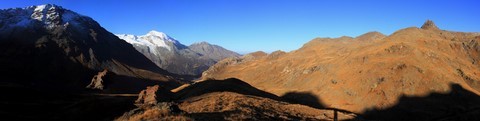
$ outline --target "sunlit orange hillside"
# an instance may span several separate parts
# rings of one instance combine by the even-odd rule
[[[401,98],[408,97],[426,97],[432,94],[443,94],[456,93],[455,88],[457,84],[469,94],[480,95],[480,78],[479,51],[480,33],[472,33],[448,31],[437,28],[432,21],[427,21],[421,28],[411,27],[399,30],[387,36],[377,32],[370,32],[354,38],[350,37],[330,38],[315,38],[299,49],[288,53],[276,52],[266,55],[255,53],[239,58],[226,59],[215,65],[203,73],[203,78],[215,79],[236,78],[245,81],[255,87],[280,96],[290,92],[306,92],[314,94],[320,101],[322,107],[346,110],[361,114],[377,110],[388,109],[400,103]],[[442,108],[443,111],[432,113],[436,115],[444,115],[454,105],[467,109],[473,105],[464,105],[453,98],[449,100],[437,100],[440,106],[434,108]],[[478,107],[480,103],[470,100],[465,100],[461,103],[472,103]],[[469,98],[467,94],[462,95],[458,94],[451,97]],[[405,110],[419,107],[410,107],[406,106]],[[429,109],[419,109],[429,113]],[[301,96],[294,99],[302,101]],[[396,115],[403,115],[401,112]]]

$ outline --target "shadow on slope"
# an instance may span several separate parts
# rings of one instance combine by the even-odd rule
[[[284,101],[296,104],[300,104],[309,106],[314,108],[321,109],[325,108],[325,107],[321,101],[321,100],[317,99],[319,98],[313,94],[309,92],[288,92],[282,96],[281,97]]]
[[[121,40],[98,25],[93,27],[97,34],[96,38],[86,35],[83,36],[86,32],[75,31],[75,29],[57,30],[50,32],[44,29],[36,28],[19,29],[8,34],[10,36],[0,38],[0,65],[2,65],[0,71],[4,76],[0,81],[6,83],[13,83],[40,89],[62,92],[72,92],[76,93],[84,90],[84,88],[98,71],[105,69],[122,75],[126,75],[137,78],[145,78],[162,81],[167,80],[172,82],[165,77],[167,75],[178,76],[161,69],[147,58],[133,48],[133,46]],[[172,86],[172,88],[181,85],[179,81],[178,84]],[[30,31],[30,29],[34,29],[39,31]]]
[[[480,96],[463,88],[457,84],[450,84],[451,90],[449,93],[432,93],[425,97],[414,97],[404,96],[399,98],[398,104],[386,109],[378,109],[368,110],[358,116],[356,120],[435,120],[480,120]],[[232,92],[246,95],[250,95],[269,98],[272,99],[292,103],[305,105],[319,109],[324,109],[333,110],[335,114],[339,113],[355,114],[346,110],[330,108],[324,105],[320,99],[314,95],[308,92],[289,92],[284,95],[279,97],[267,92],[258,89],[238,79],[232,78],[224,80],[208,80],[196,83],[177,92],[176,97],[177,100],[181,100],[202,95],[204,94],[218,92]],[[337,115],[333,117],[338,119]]]
[[[213,79],[196,82],[189,85],[185,85],[173,90],[173,98],[165,96],[169,95],[150,95],[157,100],[163,100],[160,98],[167,98],[178,104],[180,110],[184,111],[185,115],[181,114],[176,114],[167,108],[165,115],[161,114],[150,117],[149,112],[155,111],[158,106],[162,107],[163,103],[157,103],[156,107],[150,108],[140,107],[124,114],[120,119],[143,119],[147,120],[152,119],[154,120],[174,116],[186,116],[198,120],[328,120],[332,119],[335,120],[340,119],[344,120],[351,119],[358,115],[352,115],[348,112],[346,113],[336,109],[318,110],[314,108],[321,108],[325,107],[316,96],[310,93],[300,92],[291,92],[281,97],[275,95],[258,89],[252,86],[247,83],[235,78],[231,78],[223,80],[213,80]],[[308,105],[291,105],[291,103],[302,104]],[[155,91],[149,90],[153,93]]]
[[[243,81],[235,78],[230,78],[223,80],[211,80],[213,79],[197,82],[192,84],[180,90],[175,93],[175,100],[181,100],[202,95],[205,94],[217,92],[232,92],[241,94],[246,95],[251,95],[260,97],[269,98],[274,100],[286,102],[294,104],[299,104],[308,106],[319,109],[323,109],[326,108],[319,98],[313,94],[309,92],[289,92],[284,95],[280,97],[268,92],[258,89]],[[337,109],[331,109],[334,110],[339,110]],[[348,112],[347,110],[343,112]]]
[[[69,57],[65,55],[64,50],[52,42],[44,43],[45,48],[37,48],[24,45],[17,43],[7,43],[1,42],[0,47],[0,73],[2,73],[2,79],[0,79],[0,94],[3,98],[0,101],[0,111],[1,119],[24,120],[110,120],[126,111],[134,107],[132,104],[136,97],[108,96],[89,95],[91,91],[85,88],[93,77],[98,71],[86,67],[77,61],[72,61]],[[105,92],[114,93],[137,93],[148,85],[162,84],[178,84],[171,81],[165,82],[119,75],[112,75],[111,80],[106,80],[107,84]]]
[[[272,99],[277,100],[281,99],[279,97],[275,95],[258,89],[252,86],[245,82],[235,78],[228,78],[230,79],[220,80],[207,80],[195,83],[175,93],[175,99],[180,100],[186,99],[192,97],[198,96],[209,93],[216,92],[233,92],[246,95],[250,95],[269,98]]]
[[[281,96],[281,97],[283,100],[284,101],[295,104],[299,104],[309,106],[314,108],[321,109],[333,110],[334,112],[334,120],[338,119],[338,113],[340,112],[346,114],[353,114],[358,115],[354,113],[346,110],[334,108],[330,108],[324,105],[324,104],[318,97],[313,94],[309,92],[288,92]]]
[[[401,121],[406,120],[412,121],[413,120],[446,120],[467,121],[480,120],[480,97],[474,93],[464,89],[464,88],[457,84],[450,84],[451,90],[449,93],[441,94],[443,93],[432,93],[425,97],[415,97],[403,96],[399,98],[398,104],[386,109],[380,109],[368,110],[363,113],[363,117],[367,119],[384,120],[397,120]]]

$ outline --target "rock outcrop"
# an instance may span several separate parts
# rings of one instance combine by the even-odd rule
[[[427,20],[421,27],[422,29],[431,30],[439,30],[439,29],[432,20]]]
[[[103,90],[104,86],[104,78],[106,75],[108,71],[109,70],[105,69],[102,71],[97,73],[99,74],[95,75],[94,76],[91,81],[91,83],[87,86],[85,87],[91,89],[96,89]]]
[[[160,102],[166,102],[171,101],[171,98],[173,95],[170,91],[163,88],[158,85],[153,85],[155,86],[150,86],[140,92],[138,98],[135,102],[135,105],[139,107],[146,107],[150,106],[155,105]]]
[[[123,114],[122,116],[114,120],[116,121],[192,121],[193,119],[189,117],[186,116],[182,110],[180,110],[177,104],[170,102],[161,102],[154,105],[152,105],[148,107],[138,108],[132,110]]]

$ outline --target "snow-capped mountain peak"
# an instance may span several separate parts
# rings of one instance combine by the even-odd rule
[[[5,29],[4,27],[9,28],[9,27],[22,26],[24,27],[33,25],[35,23],[41,23],[48,29],[52,29],[52,28],[61,26],[66,27],[73,24],[78,24],[78,18],[83,17],[83,16],[79,14],[56,5],[52,4],[46,4],[42,5],[31,6],[23,8],[18,8],[0,9],[0,16],[0,20],[5,22],[10,26],[5,26],[1,28],[0,29]]]
[[[157,30],[153,30],[149,31],[146,35],[153,36],[155,36],[163,38],[167,38],[168,37],[165,33],[156,31]]]
[[[30,9],[34,8],[33,9],[33,13],[31,14],[31,18],[40,21],[45,21],[47,17],[51,18],[52,17],[58,17],[58,12],[53,12],[52,11],[56,11],[54,10],[58,7],[57,6],[49,4],[44,4],[46,5],[31,6]],[[50,11],[52,12],[48,12]]]
[[[182,75],[200,75],[203,71],[207,69],[212,65],[221,60],[225,58],[232,57],[239,57],[240,55],[234,52],[225,49],[217,45],[213,45],[206,42],[201,42],[187,46],[182,44],[173,38],[162,32],[152,30],[143,35],[138,36],[126,34],[117,34],[118,37],[133,45],[137,50],[139,52],[143,54],[153,62],[162,68],[174,73]]]
[[[159,32],[155,30],[152,30],[150,31],[145,35],[142,36],[148,36],[152,38],[158,38],[162,40],[166,40],[174,43],[178,43],[179,42],[175,39],[162,32]]]
[[[117,34],[117,36],[125,41],[134,45],[139,45],[148,46],[150,50],[150,51],[155,52],[157,48],[158,47],[162,47],[167,49],[170,51],[172,51],[172,46],[174,46],[181,43],[178,42],[178,41],[173,38],[162,32],[154,31],[156,30],[152,30],[147,33],[147,34],[139,36],[126,34]],[[170,43],[172,44],[167,44]]]

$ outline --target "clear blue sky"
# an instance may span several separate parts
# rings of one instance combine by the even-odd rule
[[[345,35],[354,37],[370,31],[378,31],[385,34],[390,34],[399,29],[414,26],[420,27],[426,19],[431,19],[442,29],[458,31],[475,32],[480,32],[480,2],[476,1],[456,0],[447,1],[433,0],[366,0],[362,1],[358,0],[142,0],[38,0],[1,0],[0,8],[22,7],[41,4],[52,3],[77,12],[83,15],[89,16],[96,20],[105,28],[113,33],[128,33],[138,35],[142,35],[151,30],[156,30],[164,32],[177,39],[182,43],[187,45],[200,41],[206,41],[242,53],[260,50],[268,52],[279,50],[289,51],[297,49],[307,42],[316,37],[337,37]]]

